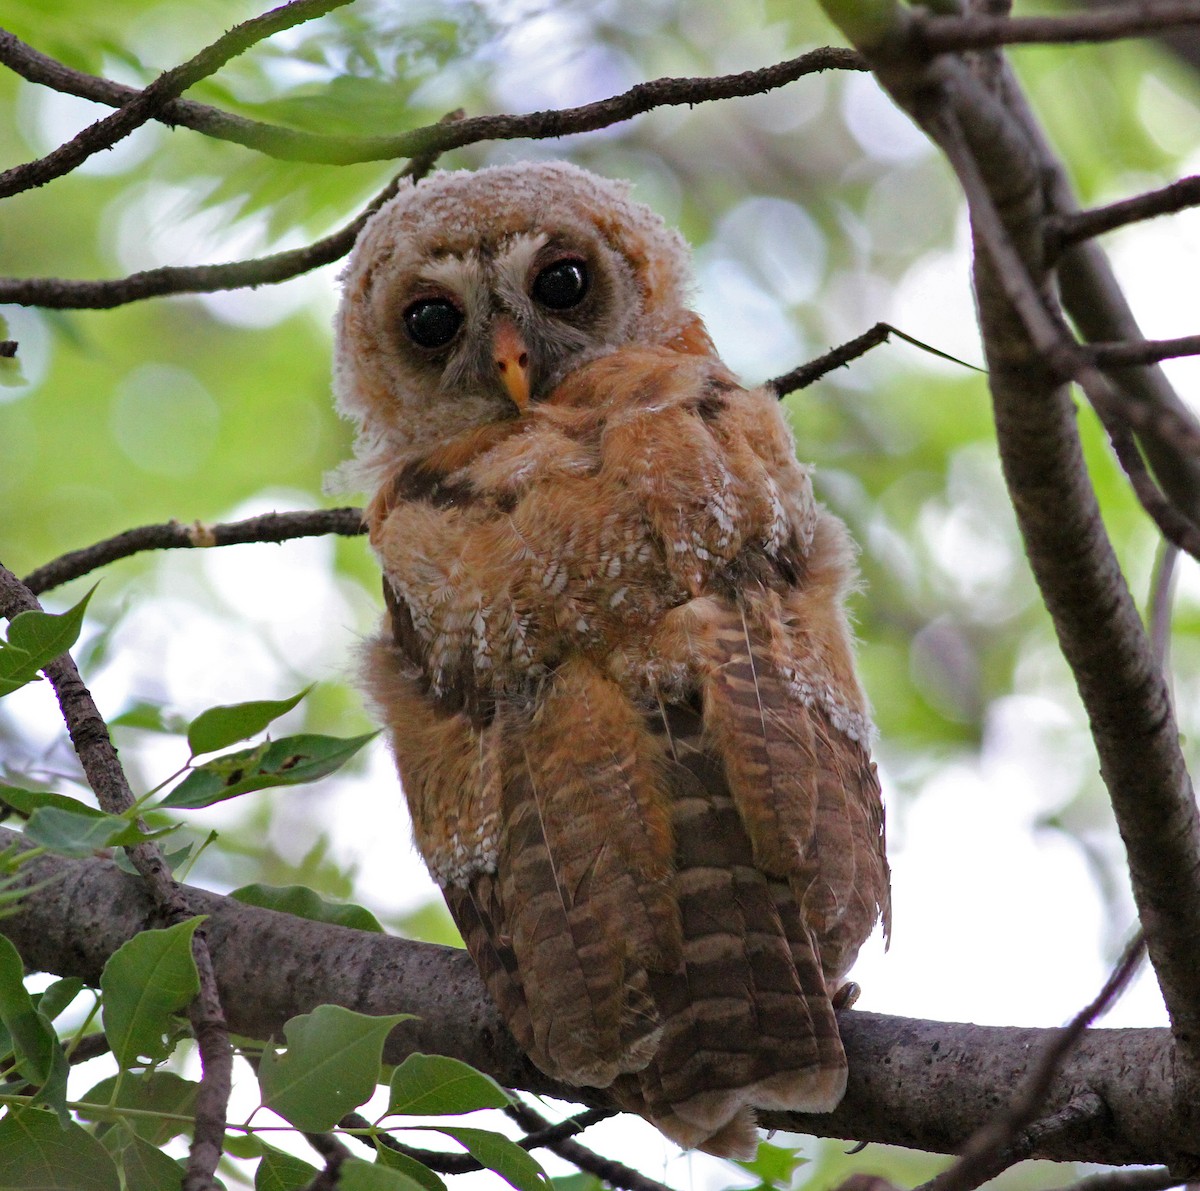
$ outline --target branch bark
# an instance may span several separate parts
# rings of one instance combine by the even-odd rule
[[[611,1106],[604,1091],[558,1085],[531,1066],[507,1033],[466,952],[298,919],[186,886],[187,898],[198,912],[208,914],[208,941],[231,1030],[252,1038],[278,1037],[286,1020],[330,1001],[368,1014],[413,1013],[390,1037],[384,1060],[396,1064],[415,1050],[452,1055],[479,1068],[505,1085],[599,1107]],[[844,1103],[832,1114],[763,1114],[763,1126],[834,1137],[903,1145],[936,1152],[954,1152],[987,1120],[1034,1066],[1042,1049],[1060,1035],[1060,1030],[977,1026],[850,1012],[841,1014],[840,1023],[850,1062],[850,1084]],[[1161,1164],[1190,1169],[1169,1128],[1172,1092],[1170,1035],[1166,1029],[1089,1030],[1053,1079],[1043,1111],[1049,1118],[1088,1092],[1099,1096],[1108,1111],[1071,1132],[1051,1131],[1030,1151],[1033,1157],[1117,1164]],[[154,921],[154,907],[143,885],[102,857],[78,861],[43,855],[22,872],[26,883],[53,882],[29,897],[0,926],[32,968],[97,982],[105,961],[123,942]],[[0,848],[20,837],[0,828]]]
[[[1200,1086],[1200,966],[1194,962],[1195,939],[1200,938],[1200,818],[1182,754],[1167,688],[1107,536],[1083,460],[1072,399],[1064,381],[1076,376],[1104,412],[1121,414],[1108,385],[1069,335],[1049,280],[1045,230],[1053,210],[1046,201],[1046,147],[1031,133],[1016,85],[998,59],[927,58],[904,10],[884,2],[865,10],[840,0],[825,0],[891,95],[945,152],[967,194],[975,245],[975,286],[987,358],[1002,465],[1031,565],[1081,695],[1128,857],[1133,891],[1173,1027],[1176,1086],[1173,1118],[1178,1144],[1200,1153],[1197,1091]],[[1089,244],[1092,279],[1105,272]]]

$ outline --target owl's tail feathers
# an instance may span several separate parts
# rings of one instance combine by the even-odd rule
[[[750,1087],[728,1091],[703,1092],[668,1107],[649,1103],[638,1076],[624,1076],[613,1084],[614,1097],[623,1109],[641,1115],[683,1149],[696,1149],[724,1158],[747,1160],[754,1158],[758,1142],[756,1109],[811,1112],[832,1111],[842,1099],[846,1083],[846,1068],[836,1068],[783,1072]]]
[[[644,1070],[620,1080],[613,1088],[622,1105],[645,1116],[680,1145],[734,1158],[753,1154],[755,1141],[754,1109],[830,1112],[841,1100],[846,1085],[846,1061],[814,943],[789,883],[753,867],[750,842],[729,795],[713,787],[711,766],[703,756],[695,756],[675,774],[676,884],[684,936],[682,959],[675,972],[652,974],[652,985],[663,1023],[659,1050]]]

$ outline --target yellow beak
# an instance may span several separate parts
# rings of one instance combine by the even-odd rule
[[[500,318],[495,327],[493,341],[493,357],[503,385],[519,412],[523,413],[528,407],[530,396],[528,349],[520,333],[513,322],[507,318]]]

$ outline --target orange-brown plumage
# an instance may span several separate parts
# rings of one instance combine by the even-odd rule
[[[378,487],[367,518],[384,577],[389,622],[369,653],[368,684],[390,732],[418,844],[506,1021],[539,1068],[572,1084],[605,1087],[682,1144],[742,1155],[753,1147],[753,1108],[833,1109],[843,1093],[846,1067],[830,999],[889,900],[879,786],[868,756],[869,718],[854,671],[843,601],[852,577],[851,551],[843,526],[816,503],[773,398],[738,386],[681,296],[686,274],[680,242],[618,188],[568,167],[544,165],[438,177],[383,209],[356,250],[339,325],[339,382],[343,403],[361,420],[365,472]]]

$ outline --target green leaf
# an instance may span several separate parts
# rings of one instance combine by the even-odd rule
[[[255,701],[209,708],[193,719],[187,730],[188,743],[193,756],[217,751],[235,743],[251,738],[264,730],[272,722],[296,706],[312,690],[311,685],[290,698],[273,701]]]
[[[453,1138],[466,1148],[482,1165],[494,1171],[519,1191],[549,1191],[550,1183],[539,1163],[527,1152],[503,1135],[487,1130],[462,1126],[439,1126],[436,1130]]]
[[[125,1191],[180,1191],[184,1172],[183,1166],[135,1133],[130,1131],[127,1142],[120,1152],[120,1161],[125,1179]]]
[[[0,697],[12,693],[38,678],[38,668],[33,662],[32,656],[26,652],[0,642]]]
[[[575,1172],[577,1173],[552,1178],[551,1183],[555,1191],[603,1191],[605,1184],[595,1175],[584,1172]]]
[[[148,702],[135,702],[123,712],[109,720],[110,727],[131,727],[166,734],[174,734],[182,730],[182,725],[173,725],[168,722],[161,705]]]
[[[171,1050],[164,1040],[170,1028],[170,1017],[187,1006],[199,990],[199,979],[192,953],[192,938],[203,917],[196,917],[169,928],[143,931],[118,949],[107,962],[101,976],[104,1027],[115,1056],[123,1069],[132,1066],[141,1058],[156,1062],[168,1056]]]
[[[318,1173],[316,1168],[294,1156],[269,1146],[264,1154],[257,1168],[255,1176],[255,1191],[296,1191],[307,1186]]]
[[[791,1148],[778,1146],[766,1141],[761,1141],[755,1159],[748,1161],[736,1161],[736,1165],[760,1181],[752,1191],[773,1191],[777,1188],[791,1188],[795,1170],[810,1161]]]
[[[31,610],[20,613],[11,620],[6,643],[0,643],[0,696],[10,693],[36,678],[38,671],[68,650],[77,638],[82,626],[85,609],[94,591],[94,586],[74,607],[60,614]]]
[[[256,883],[234,890],[229,896],[243,903],[270,909],[310,920],[331,923],[355,929],[382,933],[383,927],[370,911],[355,904],[337,903],[326,900],[307,887],[302,885],[276,886]]]
[[[195,768],[156,808],[199,809],[248,792],[279,786],[290,786],[312,782],[334,772],[377,734],[371,733],[353,738],[341,738],[310,734],[285,738],[260,747],[222,756]]]
[[[82,858],[101,848],[133,845],[162,836],[177,829],[178,825],[145,833],[125,818],[95,812],[92,808],[81,806],[78,811],[61,809],[56,806],[41,806],[33,811],[24,829],[25,838],[59,854]]]
[[[102,817],[105,813],[74,798],[46,791],[33,791],[0,784],[0,802],[10,807],[24,817],[29,817],[38,807],[52,807],[73,813],[96,818]]]
[[[495,1081],[459,1060],[443,1056],[414,1053],[406,1058],[395,1070],[391,1080],[388,1113],[415,1116],[455,1115],[487,1108],[501,1108],[511,1104],[511,1098]]]
[[[352,1158],[343,1163],[339,1171],[338,1184],[339,1191],[426,1191],[427,1185],[396,1169],[378,1164],[372,1164],[358,1158]]]
[[[126,1121],[131,1129],[151,1145],[160,1146],[179,1134],[191,1132],[198,1084],[167,1071],[126,1072],[119,1076],[108,1077],[89,1089],[77,1111],[80,1118],[104,1120],[112,1115],[107,1112],[96,1118],[85,1105],[112,1105],[117,1108],[136,1110]]]
[[[332,1005],[322,1005],[309,1014],[294,1017],[283,1027],[288,1049],[282,1054],[270,1049],[263,1052],[258,1076],[265,1104],[300,1129],[310,1132],[323,1132],[332,1128],[345,1114],[369,1099],[379,1081],[383,1043],[395,1025],[412,1017],[406,1014],[373,1017]]]
[[[116,1165],[102,1145],[84,1129],[72,1122],[62,1125],[54,1113],[39,1109],[12,1109],[0,1122],[0,1187],[16,1191],[120,1191],[120,1182]]]
[[[0,1017],[11,1038],[18,1072],[25,1081],[40,1087],[49,1081],[53,1068],[54,1051],[61,1050],[55,1031],[48,1018],[39,1013],[24,985],[24,964],[17,950],[6,937],[0,935]]]
[[[377,1152],[376,1164],[390,1168],[406,1175],[428,1191],[446,1191],[446,1184],[438,1174],[422,1163],[406,1154],[396,1151],[381,1143],[376,1137],[374,1141]]]
[[[84,981],[77,977],[68,977],[57,980],[46,988],[36,999],[37,1010],[51,1022],[67,1008],[84,987]]]
[[[259,1137],[252,1134],[229,1132],[225,1135],[222,1147],[224,1153],[233,1157],[244,1159],[256,1159],[263,1156],[271,1149]]]

